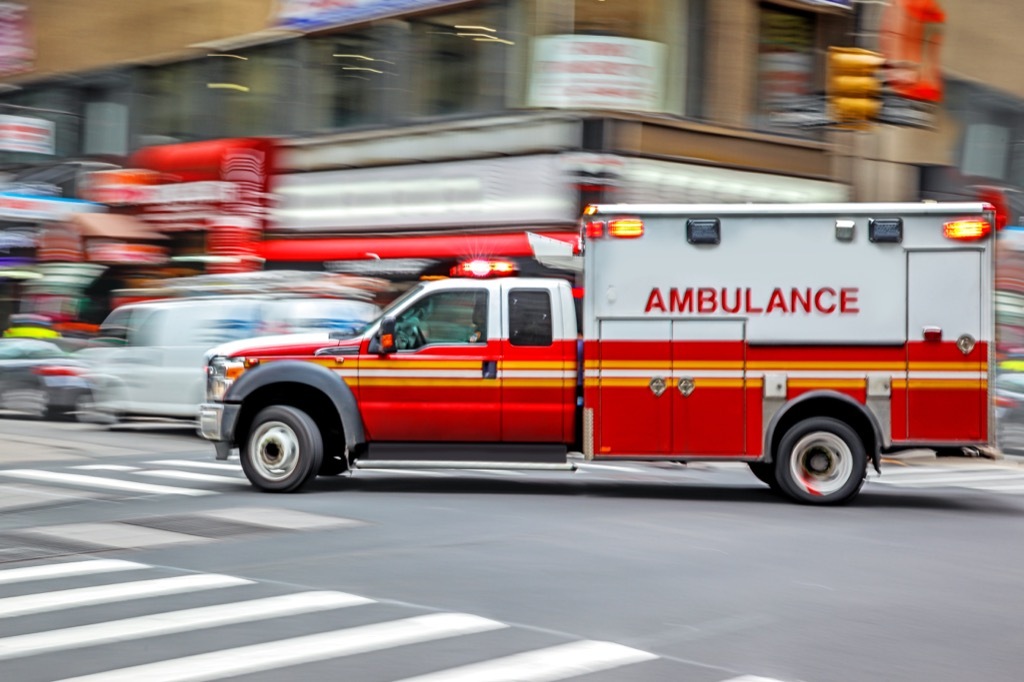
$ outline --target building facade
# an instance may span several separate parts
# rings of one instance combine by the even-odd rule
[[[1012,0],[892,0],[886,4],[838,0],[196,0],[130,3],[109,0],[26,0],[0,3],[4,60],[0,59],[0,168],[14,174],[75,158],[128,166],[142,148],[231,138],[273,138],[275,147],[271,191],[276,195],[259,247],[269,266],[335,267],[346,261],[415,258],[460,234],[470,255],[487,254],[526,229],[570,236],[582,206],[590,201],[779,202],[991,197],[993,187],[1007,203],[1010,223],[1020,222],[1024,164],[1024,82],[1003,66],[1024,50],[1012,37],[1024,18]],[[886,35],[906,31],[902,22],[931,12],[927,44],[941,49],[914,58],[938,75],[944,94],[923,127],[881,124],[841,131],[791,114],[821,107],[830,44],[892,50],[903,60],[907,40],[890,49]],[[17,131],[35,140],[18,142]]]

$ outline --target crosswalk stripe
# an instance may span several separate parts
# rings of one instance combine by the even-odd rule
[[[514,655],[406,679],[401,682],[549,682],[601,671],[658,658],[657,655],[614,643],[586,640]]]
[[[146,569],[148,565],[122,560],[89,560],[82,561],[40,565],[10,569],[0,571],[0,584],[10,584],[20,582],[54,578],[78,576],[109,572]]]
[[[29,480],[33,480],[105,489],[109,489],[141,493],[198,496],[217,494],[213,491],[158,485],[83,475],[42,470],[24,469],[0,470],[0,476]]]
[[[232,477],[186,471],[164,470],[139,471],[137,475],[183,480],[203,482],[225,483],[249,486],[249,482],[241,477]]]
[[[394,647],[505,628],[506,624],[472,615],[456,613],[439,613],[362,626],[167,660],[67,679],[61,682],[197,682],[237,676],[386,649]]]
[[[225,471],[241,471],[240,464],[236,463],[218,462],[191,460],[169,459],[171,460],[158,460],[147,462],[149,464],[156,464],[164,466],[187,467],[194,468],[224,470]]]
[[[253,584],[254,581],[230,576],[213,574],[195,574],[174,577],[71,589],[9,597],[0,599],[0,619],[55,611],[63,609],[114,602],[125,600],[190,592],[240,585]]]
[[[1015,471],[1010,469],[995,468],[991,466],[973,467],[909,467],[893,469],[886,468],[878,478],[882,479],[893,478],[914,478],[919,476],[942,475],[956,475],[1001,472],[1007,473]]]
[[[954,485],[962,483],[979,483],[999,480],[1024,482],[1024,476],[1017,474],[948,475],[937,474],[930,476],[922,476],[913,478],[903,477],[896,480],[885,481],[880,477],[877,482],[895,486],[916,487],[948,485]]]
[[[118,472],[136,471],[138,467],[129,465],[107,464],[93,464],[89,465],[78,465],[71,468],[83,470],[119,471]]]
[[[1016,479],[1012,481],[999,482],[983,485],[974,485],[970,486],[971,489],[994,492],[1002,492],[1009,493],[1024,492],[1024,482],[1020,479]]]
[[[8,637],[0,639],[0,661],[56,651],[217,627],[233,624],[374,603],[374,600],[345,593],[321,591],[300,593],[149,615],[55,630]]]

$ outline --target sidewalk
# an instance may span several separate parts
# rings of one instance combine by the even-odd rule
[[[212,445],[196,437],[190,427],[168,429],[164,426],[158,431],[135,425],[112,430],[97,425],[10,419],[0,419],[0,466],[16,466],[20,464],[61,461],[91,461],[98,458],[140,455],[194,454],[209,451],[212,459],[213,451]]]

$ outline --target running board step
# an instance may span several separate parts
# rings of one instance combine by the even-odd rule
[[[456,469],[519,470],[572,471],[577,470],[577,464],[572,462],[547,463],[541,462],[504,462],[482,461],[418,460],[356,460],[353,465],[355,469],[374,470],[403,469]]]

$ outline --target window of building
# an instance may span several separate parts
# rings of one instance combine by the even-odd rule
[[[505,29],[504,9],[495,5],[486,5],[471,10],[436,15],[410,20],[412,58],[410,68],[415,116],[433,116],[496,111],[505,106],[505,81],[510,59],[509,51],[523,48]]]
[[[788,134],[821,135],[816,129],[779,125],[779,114],[816,107],[823,110],[823,102],[814,96],[818,89],[816,79],[816,19],[813,13],[799,11],[779,6],[766,5],[761,8],[758,47],[757,82],[757,96],[758,108],[754,127]]]
[[[140,75],[140,94],[138,99],[140,111],[139,126],[143,144],[190,141],[207,138],[213,122],[211,109],[206,105],[206,95],[203,63],[200,59],[144,69]]]
[[[229,52],[209,54],[206,59],[206,88],[210,91],[213,110],[220,118],[219,124],[221,136],[253,136],[279,134],[291,131],[291,113],[295,108],[295,91],[293,87],[296,79],[291,76],[294,66],[293,49],[295,44],[287,43]]]
[[[400,69],[407,67],[398,54],[399,44],[387,38],[395,37],[393,32],[376,27],[361,31],[312,39],[306,64],[309,110],[306,121],[301,125],[311,130],[325,130],[377,123],[402,113],[387,110],[383,105],[386,95],[402,88]]]

